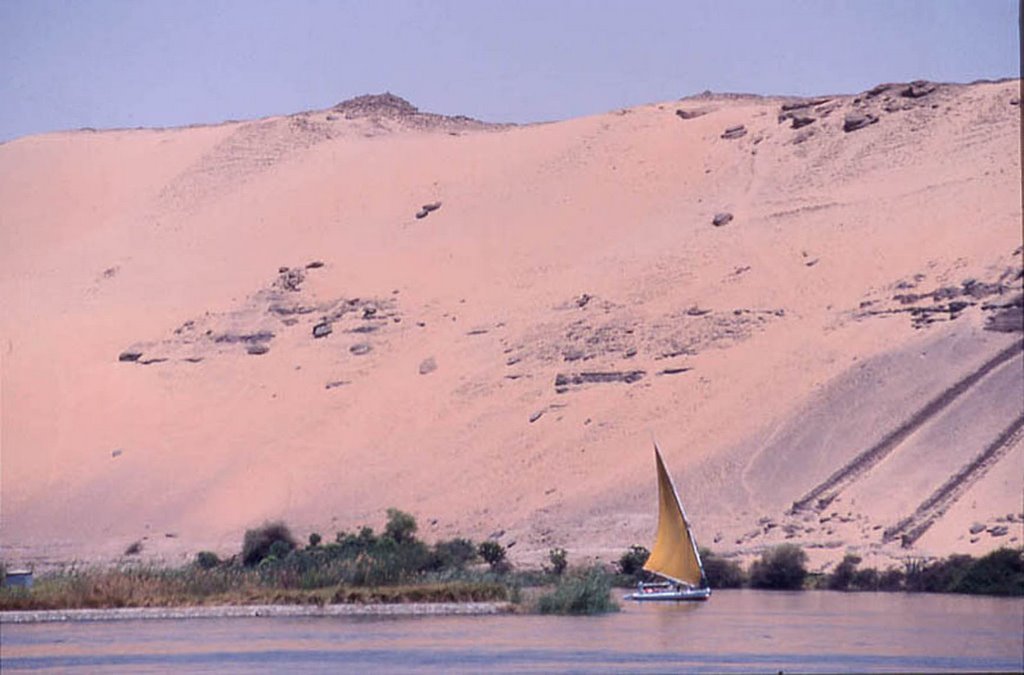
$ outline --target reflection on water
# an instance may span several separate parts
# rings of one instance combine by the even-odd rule
[[[513,672],[819,671],[990,670],[1022,671],[1023,600],[939,595],[804,593],[717,591],[708,603],[623,604],[622,613],[596,617],[494,616],[490,617],[210,619],[19,625],[2,625],[2,670],[161,672],[373,671],[378,672],[468,671]]]

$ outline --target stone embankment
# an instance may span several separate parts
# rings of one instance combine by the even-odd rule
[[[511,613],[514,605],[506,602],[471,602],[467,603],[412,603],[378,604],[292,605],[210,606],[190,607],[161,607],[19,611],[0,612],[0,624],[61,622],[80,621],[107,621],[157,619],[163,620],[172,619],[316,617],[359,617],[374,616],[387,617],[473,615],[493,615]]]

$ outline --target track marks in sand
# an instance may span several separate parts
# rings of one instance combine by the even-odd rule
[[[910,547],[918,539],[973,485],[979,480],[1024,437],[1024,413],[1022,413],[993,441],[979,454],[931,494],[912,514],[884,532],[883,541],[887,542],[900,538],[903,547]]]
[[[948,388],[920,409],[902,424],[887,434],[877,443],[857,456],[792,504],[790,514],[811,509],[819,512],[828,507],[843,490],[864,476],[891,453],[915,431],[944,410],[958,398],[963,395],[995,369],[1018,354],[1024,347],[1024,341],[1017,341],[994,356],[973,372]]]

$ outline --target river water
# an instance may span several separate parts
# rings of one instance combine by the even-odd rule
[[[638,604],[624,601],[620,613],[590,617],[551,617],[528,615],[385,618],[258,618],[112,621],[57,624],[1,625],[0,665],[5,673],[22,669],[43,672],[206,672],[229,673],[276,672],[695,672],[861,671],[1024,670],[1024,600],[944,595],[799,592],[719,591],[706,603],[674,604]]]

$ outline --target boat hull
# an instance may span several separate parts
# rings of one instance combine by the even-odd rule
[[[626,595],[624,599],[642,602],[658,601],[665,602],[696,601],[705,601],[709,599],[711,595],[711,588],[696,588],[694,589],[679,589],[644,591]]]

